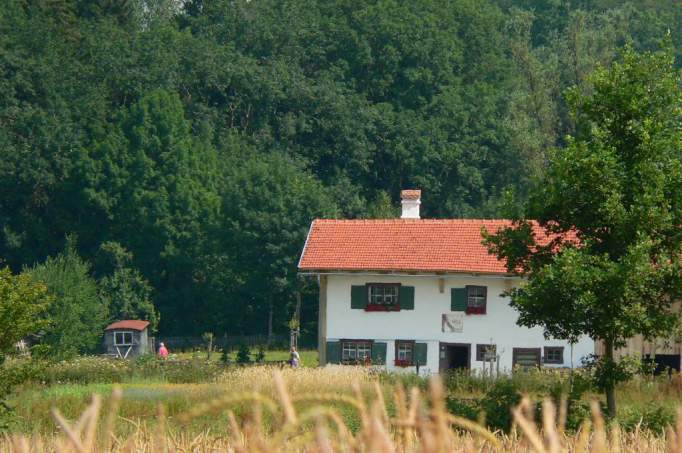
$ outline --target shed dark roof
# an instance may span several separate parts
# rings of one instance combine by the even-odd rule
[[[123,321],[118,321],[111,324],[104,330],[127,329],[141,331],[145,330],[150,324],[148,321],[138,320],[121,320]]]

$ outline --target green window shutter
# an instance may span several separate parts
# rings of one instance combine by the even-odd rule
[[[426,366],[427,362],[427,343],[415,343],[414,350],[415,359],[416,363],[420,366]]]
[[[386,364],[387,347],[387,343],[379,342],[374,342],[372,345],[371,354],[372,364]]]
[[[341,342],[326,342],[326,363],[339,364],[341,361]]]
[[[466,288],[451,288],[451,311],[466,311],[467,301],[467,297]]]
[[[353,285],[355,286],[351,286],[351,309],[365,309],[367,305],[367,287],[363,285],[364,286],[357,286]]]
[[[415,288],[412,286],[400,286],[399,298],[399,302],[401,310],[414,310],[414,302]]]

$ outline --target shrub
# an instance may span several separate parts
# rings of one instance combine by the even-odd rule
[[[237,354],[236,362],[239,364],[247,364],[251,362],[250,356],[250,352],[249,347],[243,344],[239,346],[239,348]]]
[[[449,412],[455,415],[475,421],[477,421],[481,418],[480,401],[475,399],[456,398],[450,397],[446,399],[446,406]]]
[[[511,427],[512,420],[511,409],[519,404],[521,397],[517,386],[512,379],[506,378],[501,378],[496,381],[480,402],[480,408],[484,413],[487,426],[492,430],[501,430],[508,432]]]
[[[259,363],[263,363],[265,360],[265,349],[263,345],[259,345],[255,357],[255,362]]]
[[[222,352],[220,358],[220,362],[225,366],[226,366],[230,365],[231,361],[230,355],[229,351],[227,347],[226,347],[222,349]]]
[[[632,408],[628,410],[620,418],[620,423],[623,428],[628,431],[633,431],[638,426],[643,429],[645,429],[657,434],[662,434],[669,426],[673,426],[675,419],[675,414],[670,408],[663,406],[658,406],[652,402],[642,409],[636,409]]]

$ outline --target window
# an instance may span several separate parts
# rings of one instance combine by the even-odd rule
[[[513,365],[514,367],[518,366],[522,368],[527,368],[536,367],[540,365],[541,357],[541,348],[513,348]]]
[[[496,361],[496,345],[492,344],[476,344],[476,361]]]
[[[347,364],[362,364],[371,359],[371,341],[361,340],[344,340],[342,343],[342,363]]]
[[[486,314],[486,309],[487,287],[483,286],[466,286],[467,300],[466,314]]]
[[[133,333],[131,332],[121,331],[123,332],[114,332],[114,346],[129,346],[133,344]]]
[[[395,363],[396,366],[410,366],[414,364],[414,341],[410,341],[398,340],[395,345],[396,350]]]
[[[400,284],[383,284],[373,283],[367,285],[368,302],[366,310],[371,311],[396,311],[400,309],[399,302]]]
[[[564,348],[562,347],[544,347],[544,363],[549,364],[564,364],[563,353]]]

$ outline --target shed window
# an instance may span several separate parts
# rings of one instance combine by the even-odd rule
[[[395,366],[410,366],[414,364],[414,341],[404,341],[398,340],[395,345],[396,349]]]
[[[564,364],[563,353],[564,348],[562,347],[544,347],[544,363],[549,364]]]
[[[467,297],[467,301],[466,314],[486,314],[487,287],[483,286],[466,286]]]
[[[367,285],[368,303],[366,309],[368,310],[391,311],[400,309],[399,302],[400,284],[371,283]]]
[[[356,341],[350,340],[344,340],[342,343],[342,362],[345,364],[359,364],[363,363],[367,360],[371,360],[371,347],[372,345],[370,341],[360,340]]]
[[[119,332],[114,332],[114,346],[128,346],[133,345],[133,333],[129,331],[123,331]]]

